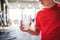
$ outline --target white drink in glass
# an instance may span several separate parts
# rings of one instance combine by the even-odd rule
[[[31,16],[27,15],[24,15],[23,18],[24,30],[28,30],[30,28],[29,25],[31,20]]]

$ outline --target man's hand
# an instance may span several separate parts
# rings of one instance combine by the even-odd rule
[[[21,22],[20,25],[21,23],[20,30],[24,32],[28,32],[29,34],[37,36],[35,35],[39,35],[40,30],[38,28],[34,31],[30,29],[26,30],[24,30],[24,25],[22,20]],[[28,25],[31,26],[31,23]]]
[[[28,30],[24,30],[24,25],[22,20],[20,24],[21,25],[20,28],[20,30],[24,32],[28,32],[29,28]],[[31,26],[31,23],[28,25]]]

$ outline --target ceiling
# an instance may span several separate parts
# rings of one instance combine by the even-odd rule
[[[40,8],[41,5],[40,4],[39,0],[7,0],[10,6],[12,6],[12,8],[14,8],[18,7],[18,3],[20,6],[19,8],[28,8],[26,7],[31,8]],[[31,7],[28,6],[31,5]]]
[[[33,2],[31,1],[36,2],[40,0],[38,0],[8,0],[8,2]],[[56,1],[60,1],[60,0],[56,0]]]
[[[38,0],[7,0],[10,6],[12,6],[12,8],[18,8],[16,7],[22,8],[39,8],[40,2],[39,4]],[[20,7],[19,6],[20,4]],[[29,7],[30,6],[32,7]]]
[[[8,2],[37,2],[39,0],[8,0]]]

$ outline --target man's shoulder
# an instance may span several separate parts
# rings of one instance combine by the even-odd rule
[[[41,10],[36,13],[39,14],[44,11]]]
[[[39,11],[37,12],[39,13],[44,12],[46,9],[47,8],[43,8]]]
[[[44,13],[45,9],[44,8],[42,9],[41,10],[37,12],[38,17],[39,16]]]

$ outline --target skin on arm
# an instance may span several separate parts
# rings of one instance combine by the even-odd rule
[[[36,36],[40,34],[40,29],[38,28],[36,28],[34,32],[34,30],[30,30],[29,28],[28,33],[29,33]]]
[[[27,29],[29,30],[24,30],[24,27],[22,26],[24,26],[21,20],[21,23],[20,30],[24,32],[28,32],[29,34],[34,35],[36,36],[40,34],[40,29],[39,28],[35,28],[35,30]]]

